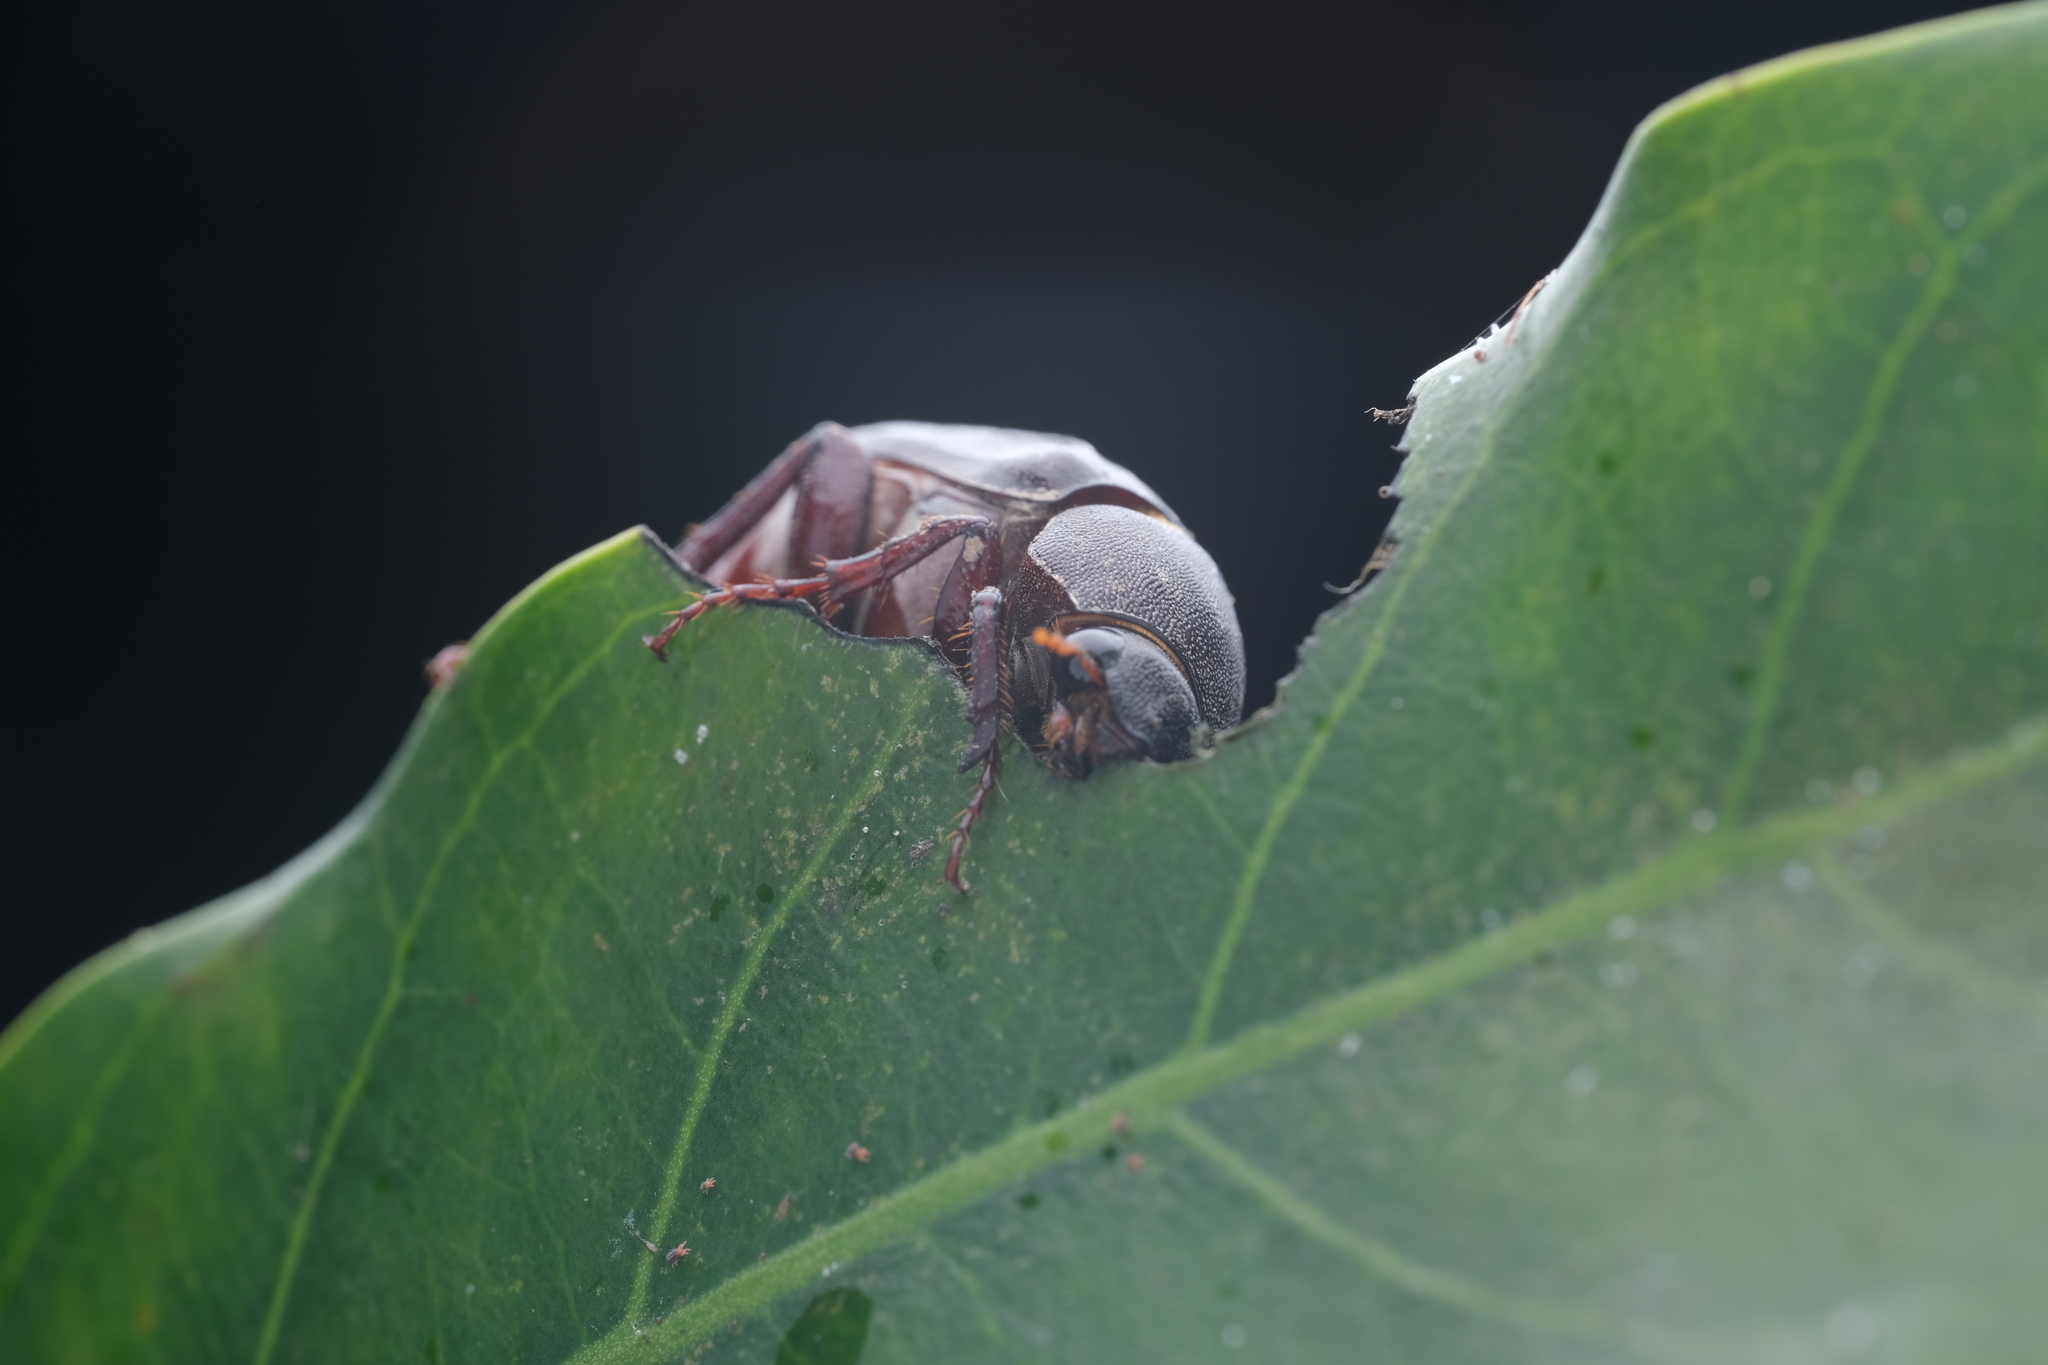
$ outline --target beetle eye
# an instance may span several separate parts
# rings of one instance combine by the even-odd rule
[[[1118,663],[1125,649],[1125,632],[1101,627],[1090,627],[1066,636],[1065,642],[1071,652],[1064,658],[1068,673],[1074,685],[1093,685]]]

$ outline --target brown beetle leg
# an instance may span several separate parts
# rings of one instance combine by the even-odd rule
[[[960,862],[989,792],[994,788],[1000,764],[1000,723],[1003,710],[1002,649],[1004,600],[999,588],[987,587],[976,592],[971,601],[970,720],[974,728],[972,740],[959,765],[962,772],[979,763],[983,770],[975,792],[961,815],[953,835],[945,870],[945,879],[965,895],[971,889],[959,876]]]
[[[999,529],[987,518],[963,516],[935,519],[861,556],[824,562],[822,574],[810,578],[776,579],[758,583],[728,584],[700,596],[697,601],[673,614],[674,619],[659,634],[643,639],[658,660],[665,662],[665,648],[682,626],[716,605],[749,600],[796,600],[821,597],[827,611],[854,594],[885,583],[960,537],[975,536],[992,545],[998,543]]]
[[[995,788],[1000,766],[1000,746],[991,748],[983,762],[983,770],[974,794],[963,811],[952,837],[945,872],[945,880],[964,895],[971,893],[971,886],[959,877],[959,866],[973,828],[991,791]]]
[[[832,438],[847,442],[842,430],[829,423],[794,442],[753,479],[716,515],[691,531],[677,551],[678,560],[702,574],[755,527],[790,487],[796,484],[816,453]]]
[[[783,571],[801,573],[812,566],[857,555],[865,547],[873,481],[872,461],[854,442],[837,429],[823,433],[796,483]],[[820,612],[828,620],[843,626],[843,609]]]
[[[973,739],[960,761],[958,770],[964,772],[983,760],[996,746],[1003,707],[1001,673],[1003,598],[1000,588],[988,587],[975,592],[971,602],[970,629],[970,721],[973,726]]]

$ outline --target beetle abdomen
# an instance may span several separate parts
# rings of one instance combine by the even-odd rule
[[[1064,587],[1078,616],[1059,627],[1071,630],[1090,623],[1089,617],[1135,629],[1160,641],[1186,671],[1203,721],[1219,731],[1235,725],[1242,711],[1246,675],[1242,637],[1229,592],[1213,560],[1188,534],[1154,517],[1116,505],[1090,504],[1070,508],[1051,518],[1029,545],[1029,558]]]

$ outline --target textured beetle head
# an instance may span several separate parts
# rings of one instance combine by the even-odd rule
[[[1050,651],[1055,697],[1042,729],[1051,765],[1069,776],[1086,777],[1100,761],[1119,758],[1148,758],[1162,763],[1192,758],[1201,721],[1192,689],[1173,660],[1153,642],[1134,632],[1106,627],[1090,627],[1062,637],[1041,631],[1039,642]]]
[[[1152,642],[1192,688],[1200,717],[1218,731],[1238,722],[1246,688],[1242,638],[1231,597],[1213,560],[1187,533],[1157,518],[1117,505],[1084,504],[1061,511],[1032,539],[1019,574],[1019,585],[1044,589],[1030,593],[1049,607],[1045,617],[1064,628],[1130,626],[1126,634]]]

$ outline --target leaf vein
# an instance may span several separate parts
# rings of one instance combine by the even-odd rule
[[[1494,426],[1488,423],[1480,453],[1469,464],[1451,498],[1432,519],[1412,551],[1399,560],[1377,621],[1356,666],[1331,702],[1320,723],[1312,726],[1302,755],[1274,798],[1262,827],[1249,848],[1181,1052],[1191,1054],[1206,1046],[1236,950],[1248,926],[1258,887],[1285,824],[1306,790],[1344,716],[1356,701],[1385,653],[1408,589],[1427,564],[1432,551],[1480,474],[1492,462]]]
[[[726,996],[711,1036],[700,1055],[685,1114],[664,1170],[651,1227],[658,1242],[666,1242],[695,1133],[709,1102],[719,1063],[738,1023],[747,996],[796,902],[816,881],[865,805],[881,791],[885,778],[868,778],[843,804],[827,835],[816,847],[798,875],[780,896],[771,917],[756,930],[752,949]],[[639,1262],[622,1323],[628,1328],[644,1309],[654,1264],[651,1259]],[[922,699],[913,695],[900,716],[894,735],[899,743],[909,730]]]
[[[1742,819],[1784,690],[1792,638],[1802,618],[1822,556],[1832,542],[1837,522],[1877,441],[1906,364],[1956,283],[1964,251],[2003,224],[2035,190],[2048,183],[2048,160],[2030,166],[1995,197],[1973,227],[1939,248],[1925,288],[1880,358],[1859,415],[1828,484],[1808,520],[1768,632],[1739,750],[1724,792],[1723,815],[1733,824]]]
[[[1739,875],[1749,874],[1847,835],[1864,822],[1900,818],[1955,799],[2048,760],[2048,717],[2032,717],[1996,741],[1943,767],[1905,778],[1859,808],[1796,810],[1741,828],[1687,840],[1669,852],[1432,959],[1253,1027],[1199,1053],[1183,1052],[1101,1091],[1070,1112],[1027,1127],[873,1201],[856,1213],[726,1280],[641,1335],[625,1323],[570,1358],[574,1365],[671,1360],[732,1322],[816,1283],[820,1275],[854,1258],[914,1236],[936,1220],[1041,1169],[1081,1158],[1120,1112],[1136,1128],[1162,1124],[1174,1108],[1352,1032],[1384,1024],[1602,930],[1616,914],[1644,916]]]
[[[1604,1312],[1584,1306],[1517,1297],[1498,1293],[1450,1272],[1415,1261],[1390,1244],[1346,1228],[1180,1109],[1165,1115],[1162,1128],[1194,1150],[1286,1224],[1409,1295],[1491,1321],[1597,1345],[1643,1347],[1646,1343]]]
[[[442,838],[394,947],[386,984],[322,1138],[291,1225],[253,1358],[255,1365],[266,1365],[275,1348],[295,1277],[318,1204],[344,1132],[367,1083],[380,1041],[404,994],[407,959],[451,857],[473,826],[486,796],[513,755],[523,751],[558,706],[643,618],[654,613],[637,612],[620,621],[538,706],[527,724],[509,746],[493,751],[483,771],[473,783],[460,815]]]

